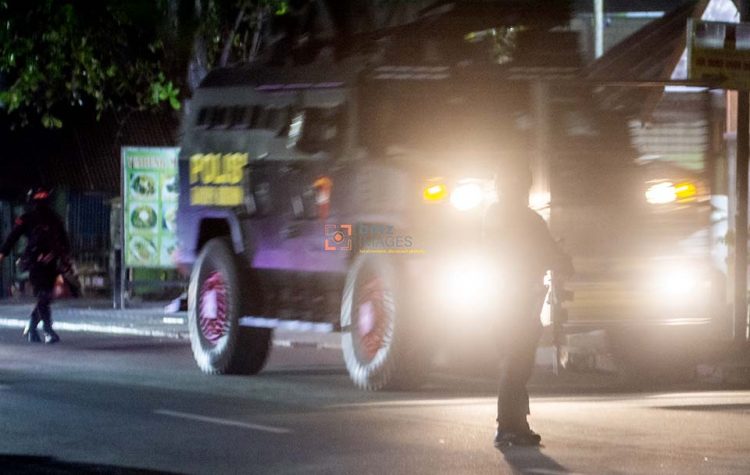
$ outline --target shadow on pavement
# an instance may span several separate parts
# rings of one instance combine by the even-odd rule
[[[50,456],[8,455],[0,455],[0,467],[2,467],[3,473],[26,474],[100,474],[109,475],[120,474],[124,475],[131,474],[146,475],[169,474],[173,472],[158,471],[109,465],[80,463],[63,461]]]
[[[750,412],[750,404],[707,404],[703,405],[686,405],[664,406],[659,406],[653,408],[655,409],[660,409],[690,411],[705,411],[728,412]]]
[[[328,368],[314,367],[279,368],[274,368],[266,370],[257,378],[263,378],[268,380],[272,380],[276,378],[296,377],[307,376],[347,376],[346,368],[336,367]]]
[[[142,338],[138,340],[132,339],[121,341],[108,341],[94,342],[81,344],[69,345],[71,347],[78,350],[112,352],[124,351],[127,352],[163,352],[167,346],[178,347],[186,347],[187,344],[178,340],[149,339],[145,340]]]
[[[512,470],[514,474],[532,474],[536,473],[541,474],[560,474],[571,473],[566,468],[553,459],[543,453],[540,447],[512,447],[501,452],[505,460]]]

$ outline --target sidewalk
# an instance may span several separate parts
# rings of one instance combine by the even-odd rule
[[[56,331],[87,332],[121,335],[138,336],[189,340],[186,312],[166,313],[164,309],[169,302],[153,302],[135,303],[122,310],[113,308],[112,301],[105,299],[67,299],[54,302],[52,308],[53,319]],[[284,331],[276,330],[274,336],[274,346],[311,347],[340,349],[340,333],[323,333]],[[0,327],[22,329],[26,324],[35,302],[32,298],[0,300]]]

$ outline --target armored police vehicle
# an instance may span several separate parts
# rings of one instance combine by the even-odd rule
[[[634,166],[626,129],[615,114],[599,111],[585,88],[570,80],[577,67],[575,36],[570,33],[514,32],[512,28],[456,37],[396,31],[385,47],[370,53],[294,67],[245,66],[212,71],[192,99],[180,155],[179,264],[190,270],[189,321],[193,355],[205,373],[258,373],[269,355],[273,329],[281,326],[341,332],[344,360],[356,386],[373,390],[418,382],[435,347],[467,332],[487,333],[491,325],[490,305],[504,275],[481,250],[481,222],[485,209],[503,196],[494,179],[531,169],[533,180],[529,204],[550,220],[554,231],[568,238],[567,247],[584,263],[584,278],[595,283],[594,274],[614,270],[612,263],[669,250],[669,239],[645,245],[644,223],[659,226],[643,197],[644,175]],[[514,58],[497,59],[498,35],[512,40]],[[703,314],[708,310],[694,303],[701,293],[695,289],[679,311]],[[647,301],[660,316],[663,294]],[[641,275],[616,276],[642,287]]]

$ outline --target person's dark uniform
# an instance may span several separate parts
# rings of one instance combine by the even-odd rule
[[[565,274],[573,273],[570,258],[558,247],[542,217],[528,207],[528,193],[531,183],[530,174],[526,169],[498,179],[499,202],[488,209],[485,219],[485,241],[505,279],[497,311],[496,329],[501,357],[497,420],[498,428],[495,439],[495,446],[500,447],[515,445],[538,445],[542,437],[530,430],[527,420],[529,412],[529,401],[526,385],[533,371],[538,342],[542,332],[540,317],[546,292],[543,278],[549,269]]]
[[[68,258],[70,250],[69,240],[62,221],[49,205],[49,191],[42,189],[34,189],[29,194],[30,210],[16,219],[14,227],[0,248],[0,260],[10,252],[21,236],[27,237],[27,244],[20,260],[21,268],[29,271],[29,279],[37,299],[37,303],[31,314],[30,319],[24,331],[24,335],[31,342],[41,341],[36,329],[40,321],[43,323],[43,330],[45,337],[45,343],[56,343],[60,338],[52,328],[51,305],[55,283],[58,275],[64,271],[69,262]]]

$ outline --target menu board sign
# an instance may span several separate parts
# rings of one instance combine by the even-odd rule
[[[132,268],[175,268],[172,256],[176,249],[176,215],[178,203],[178,148],[122,147],[123,208],[124,226],[124,248],[125,266]]]
[[[746,90],[750,89],[750,79],[748,73],[750,69],[750,23],[736,23],[704,21],[688,19],[688,40],[687,44],[688,74],[689,79],[699,81],[705,81],[713,86],[727,89]]]

